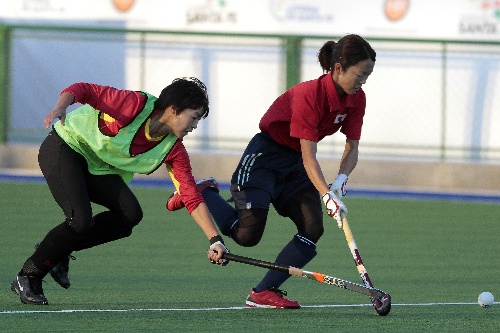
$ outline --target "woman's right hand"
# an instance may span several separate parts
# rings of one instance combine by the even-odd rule
[[[66,109],[76,100],[73,94],[65,90],[60,96],[53,110],[48,113],[44,118],[44,124],[46,128],[49,128],[52,123],[56,118],[60,119],[63,126],[65,125],[66,113]]]
[[[49,112],[44,118],[44,122],[45,128],[49,128],[53,121],[57,118],[61,119],[61,123],[64,127],[65,123],[66,113],[66,108],[58,107],[56,107],[56,108]]]

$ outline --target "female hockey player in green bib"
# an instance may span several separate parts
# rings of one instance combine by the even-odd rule
[[[50,231],[36,248],[34,254],[27,259],[10,286],[24,304],[49,304],[42,290],[42,280],[49,272],[56,282],[65,288],[69,287],[68,263],[71,253],[130,236],[133,228],[141,221],[143,214],[140,204],[128,185],[135,173],[150,174],[164,163],[180,189],[187,209],[211,243],[208,255],[209,261],[223,265],[227,263],[220,257],[226,249],[194,180],[188,154],[182,142],[183,137],[196,128],[200,119],[206,117],[209,112],[207,91],[205,85],[196,78],[181,78],[175,80],[163,90],[158,98],[146,92],[123,90],[101,85],[85,83],[76,83],[63,90],[54,109],[45,116],[44,123],[47,128],[59,117],[52,130],[41,145],[39,153],[39,165],[54,198],[64,212],[65,220]],[[91,202],[107,208],[107,210],[94,215],[92,211]],[[75,102],[84,105],[66,115],[66,109]]]

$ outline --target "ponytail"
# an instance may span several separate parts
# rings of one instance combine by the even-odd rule
[[[333,54],[336,44],[334,41],[327,41],[320,49],[318,52],[317,57],[320,64],[320,65],[325,73],[331,70],[333,57]]]

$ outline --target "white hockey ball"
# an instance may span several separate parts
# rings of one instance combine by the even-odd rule
[[[488,308],[492,306],[494,302],[494,296],[489,292],[483,292],[479,295],[478,300],[478,304],[483,308]]]

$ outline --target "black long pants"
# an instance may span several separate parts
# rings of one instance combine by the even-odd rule
[[[72,252],[88,248],[129,236],[132,232],[132,228],[140,222],[143,216],[142,209],[135,195],[119,175],[94,175],[89,172],[85,158],[70,147],[53,130],[42,143],[39,153],[39,165],[55,200],[61,208],[65,217],[65,221],[54,228],[47,234],[31,258],[32,262],[44,275],[63,258]],[[107,208],[109,210],[93,215],[91,203],[95,203]]]

